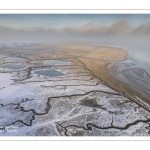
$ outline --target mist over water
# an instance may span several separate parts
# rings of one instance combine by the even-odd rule
[[[121,43],[117,43],[117,42],[115,43],[119,46],[116,47],[119,47],[129,51],[129,56],[135,61],[143,68],[145,69],[145,70],[149,75],[150,77],[150,45],[148,43],[144,45],[143,44],[143,43],[138,42],[134,43],[136,42],[130,43],[131,42],[127,43],[127,40],[125,44],[123,42]],[[116,45],[111,44],[111,46],[114,46],[115,48]]]
[[[122,48],[128,51],[129,53],[128,59],[119,63],[118,63],[110,69],[109,73],[118,80],[119,80],[141,91],[145,94],[148,100],[150,100],[149,98],[150,96],[150,45],[148,41],[149,40],[145,38],[141,39],[143,38],[133,39],[128,37],[128,39],[120,40],[118,38],[118,41],[113,39],[112,41],[107,41],[96,43],[94,44],[101,46],[109,46]],[[147,102],[150,103],[150,101]],[[124,64],[129,64],[127,65]]]
[[[105,46],[116,47],[124,49],[128,51],[129,53],[129,57],[133,59],[132,60],[136,61],[141,67],[143,67],[150,77],[150,46],[149,37],[139,37],[139,38],[131,36],[125,37],[112,37],[113,36],[106,38],[107,37],[101,38],[99,39],[99,43],[96,38],[95,43],[92,39],[91,43],[89,40],[89,44],[93,45],[101,46]]]

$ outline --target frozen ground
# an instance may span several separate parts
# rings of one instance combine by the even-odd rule
[[[20,70],[13,70],[0,68],[0,135],[3,136],[54,136],[124,136],[149,136],[150,125],[149,127],[150,119],[149,112],[121,94],[102,83],[99,79],[93,76],[91,71],[84,68],[84,64],[79,61],[79,65],[75,65],[72,63],[67,63],[63,65],[53,65],[43,64],[44,60],[28,62],[21,62],[18,57],[16,64],[27,65],[27,68]],[[35,74],[34,71],[42,69],[54,69],[62,72],[66,76],[56,77],[47,77]],[[5,56],[0,55],[1,64],[5,63],[7,64]],[[13,62],[14,64],[14,59],[8,59]]]

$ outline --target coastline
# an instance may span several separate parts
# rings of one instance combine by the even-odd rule
[[[115,90],[122,95],[123,95],[128,98],[135,102],[140,106],[147,110],[148,111],[150,111],[148,100],[148,98],[143,92],[139,90],[135,87],[133,87],[130,85],[118,79],[114,76],[110,74],[110,71],[113,66],[115,66],[116,63],[120,63],[129,59],[130,59],[130,56],[129,51],[125,50],[121,48],[109,47],[100,47],[96,46],[96,47],[87,46],[83,47],[84,46],[78,46],[79,48],[83,50],[78,51],[76,50],[77,56],[80,60],[86,67],[88,70],[92,71],[93,75],[98,78],[100,79],[100,83],[104,83],[103,84],[108,86]],[[85,49],[87,48],[88,50]]]
[[[149,85],[146,81],[145,76],[147,75],[145,71],[142,67],[137,65],[136,62],[135,62],[131,59],[133,58],[125,57],[125,59],[121,61],[119,62],[121,63],[112,63],[107,66],[108,73],[114,77],[114,78],[122,83],[123,83],[123,85],[119,87],[124,90],[125,93],[128,98],[132,98],[132,100],[149,111],[150,111],[150,107],[149,109],[150,104],[149,97],[150,93],[148,91]],[[125,63],[129,66],[123,66]],[[121,69],[122,65],[123,67],[125,67]],[[135,71],[137,73],[135,74],[134,73]],[[132,74],[133,74],[135,75],[133,76]]]
[[[51,59],[68,60],[73,63],[77,65],[81,65],[85,64],[87,69],[91,72],[92,70],[92,76],[99,78],[99,82],[110,87],[126,97],[131,99],[139,105],[143,107],[147,110],[150,111],[148,104],[148,99],[144,93],[134,87],[132,87],[118,78],[115,78],[115,76],[111,75],[109,71],[115,64],[115,63],[119,63],[124,61],[130,58],[130,56],[129,51],[123,49],[118,47],[113,47],[107,46],[109,47],[103,46],[92,46],[80,44],[61,44],[57,45],[53,45],[53,50],[52,48],[50,53],[49,50],[46,50],[45,53],[38,52],[38,54],[34,55],[29,59],[33,60],[32,59],[40,60],[39,57],[46,60],[50,60],[46,57],[50,57]]]

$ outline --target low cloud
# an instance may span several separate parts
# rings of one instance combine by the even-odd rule
[[[133,30],[133,32],[131,33],[136,34],[140,34],[145,35],[143,34],[148,35],[150,35],[150,24],[145,24],[147,25],[142,25]]]
[[[118,34],[126,34],[130,32],[132,30],[128,23],[124,21],[121,21],[117,22],[111,26],[109,28],[108,26],[107,33]]]
[[[22,26],[16,27],[10,26],[4,27],[6,26],[0,26],[0,34],[4,36],[1,36],[1,39],[6,38],[30,38],[39,38],[43,39],[50,38],[55,38],[60,39],[66,37],[70,38],[73,37],[92,37],[97,36],[95,37],[112,36],[118,35],[125,36],[135,36],[139,35],[145,36],[150,35],[150,24],[144,24],[135,28],[135,27],[130,26],[130,25],[128,22],[124,21],[119,21],[115,23],[108,26],[105,26],[100,24],[96,24],[92,22],[89,22],[79,27],[66,27],[62,28],[46,27],[38,27],[28,26],[20,27]]]
[[[131,29],[127,22],[123,21],[118,21],[120,22],[117,22],[114,24],[110,26],[103,26],[90,22],[80,27],[76,28],[63,28],[62,31],[66,32],[64,33],[68,33],[71,32],[69,33],[85,34],[97,34],[95,35],[102,34],[125,34],[129,33]]]

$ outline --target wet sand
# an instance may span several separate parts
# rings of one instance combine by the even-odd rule
[[[100,79],[100,82],[120,92],[120,94],[125,96],[132,100],[149,111],[150,111],[149,104],[150,106],[150,98],[149,100],[150,94],[150,84],[149,77],[145,70],[135,61],[130,58],[129,55],[128,51],[125,50],[120,48],[108,47],[89,46],[77,45],[66,45],[68,46],[63,46],[62,45],[61,50],[63,54],[63,49],[67,55],[68,54],[76,55],[78,58],[86,67],[88,69],[92,72],[94,76]]]
[[[130,59],[127,59],[123,61],[118,63],[111,64],[108,70],[111,75],[115,78],[121,82],[122,82],[133,88],[133,91],[137,91],[137,92],[141,93],[140,98],[149,105],[150,105],[150,98],[149,100],[150,94],[150,79],[148,75],[144,69],[136,62]]]

